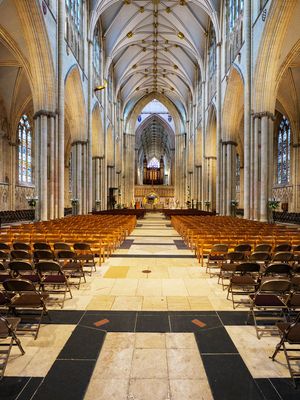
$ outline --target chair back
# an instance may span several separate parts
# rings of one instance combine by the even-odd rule
[[[76,256],[75,252],[70,250],[59,250],[57,254],[58,259],[65,260],[74,260]]]
[[[263,251],[256,251],[252,253],[249,258],[250,261],[258,261],[265,262],[270,261],[271,257],[270,258],[270,253]]]
[[[50,250],[51,252],[51,247],[48,243],[44,242],[35,242],[33,245],[34,250]]]
[[[49,272],[61,272],[61,268],[58,262],[51,260],[47,261],[41,261],[37,263],[36,267],[39,273],[42,274]]]
[[[287,252],[291,251],[292,247],[289,243],[282,243],[277,245],[276,245],[274,249],[274,253],[281,252]]]
[[[23,271],[31,271],[31,273],[34,269],[31,263],[26,261],[18,260],[13,260],[9,262],[9,267],[12,271],[16,272]]]
[[[15,292],[36,292],[36,290],[34,285],[31,281],[23,279],[13,278],[15,279],[7,279],[7,280],[3,282],[3,286],[6,291]]]
[[[0,243],[0,250],[8,252],[10,251],[10,246],[8,244],[1,242]]]
[[[270,264],[266,269],[264,273],[265,276],[270,275],[285,275],[289,276],[291,272],[292,267],[288,264],[282,263],[277,263],[273,264]]]
[[[240,244],[236,246],[235,245],[234,251],[237,252],[241,252],[245,253],[247,252],[251,252],[251,244],[245,243],[241,244]]]
[[[268,293],[281,294],[281,295],[289,292],[291,287],[291,283],[290,280],[286,279],[270,279],[262,282],[260,287],[258,291],[258,293]]]
[[[85,251],[90,251],[90,245],[87,243],[79,242],[81,243],[74,243],[74,250]]]
[[[54,243],[53,248],[54,246],[54,250],[58,251],[59,250],[71,250],[71,248],[69,244],[62,242],[56,242],[58,243]]]
[[[240,262],[245,260],[245,256],[244,252],[241,252],[236,251],[228,253],[227,258],[230,262]]]
[[[31,255],[28,251],[24,250],[12,250],[11,253],[11,258],[14,259],[22,259],[27,260],[31,259]]]
[[[255,252],[271,252],[272,248],[272,245],[265,243],[261,243],[263,244],[258,244],[255,248]]]
[[[34,259],[37,260],[53,260],[55,259],[55,255],[53,254],[51,250],[35,250],[34,253]]]
[[[272,259],[272,262],[285,262],[287,263],[293,260],[293,253],[292,253],[288,251],[282,251],[275,253]]]
[[[1,250],[0,251],[0,260],[5,261],[6,261],[10,258],[9,253],[5,252],[7,251]]]
[[[16,250],[24,250],[29,251],[31,250],[31,246],[27,243],[21,242],[14,242],[13,245],[13,249]]]
[[[260,269],[260,265],[258,263],[252,262],[244,262],[240,264],[239,264],[236,269],[236,272],[245,273],[259,273]]]

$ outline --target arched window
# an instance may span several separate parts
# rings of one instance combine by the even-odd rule
[[[236,155],[236,192],[239,193],[240,191],[240,157],[238,153]]]
[[[228,0],[227,5],[227,9],[228,19],[227,17],[228,25],[228,30],[231,31],[233,30],[236,23],[239,17],[243,10],[244,6],[244,0]]]
[[[291,141],[291,132],[289,120],[283,114],[279,124],[277,139],[277,183],[283,185],[289,183],[290,177],[290,159],[291,151],[290,153]]]
[[[18,160],[19,182],[22,183],[32,183],[32,136],[31,127],[27,116],[24,114],[21,118],[18,125],[18,140],[19,144],[18,151]]]
[[[82,0],[66,0],[66,5],[68,14],[70,15],[72,20],[78,31],[81,31],[82,11]]]
[[[153,157],[149,162],[148,164],[148,168],[157,169],[161,168],[160,167],[160,163],[159,160],[155,157]]]
[[[214,94],[216,90],[216,38],[215,31],[212,25],[211,25],[209,42],[208,59],[208,63],[209,83],[209,99],[211,99]]]
[[[65,0],[66,8],[66,39],[68,44],[76,59],[79,61],[80,65],[83,65],[83,37],[82,33],[83,29],[83,0]]]
[[[100,44],[99,31],[98,27],[96,27],[93,40],[93,64],[96,74],[99,75],[100,73]]]

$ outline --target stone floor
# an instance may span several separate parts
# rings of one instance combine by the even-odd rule
[[[258,341],[252,324],[246,326],[247,308],[233,310],[231,301],[226,300],[226,293],[217,282],[217,278],[209,278],[171,225],[161,214],[147,214],[144,220],[139,220],[136,228],[123,244],[87,281],[79,291],[73,290],[74,298],[66,300],[64,310],[54,309],[50,311],[51,321],[45,317],[37,340],[27,337],[21,338],[26,354],[22,357],[14,347],[4,378],[0,383],[0,399],[11,400],[54,400],[108,399],[117,400],[183,400],[300,399],[300,389],[293,389],[284,357],[281,353],[274,363],[269,358],[278,342],[278,337],[264,337]]]

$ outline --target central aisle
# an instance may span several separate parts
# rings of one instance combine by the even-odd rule
[[[136,310],[162,311],[171,310],[181,311],[186,310],[232,310],[231,302],[226,300],[222,288],[212,281],[200,266],[192,251],[188,249],[181,238],[171,225],[171,222],[160,213],[147,213],[144,219],[138,221],[135,229],[122,245],[101,268],[102,280],[92,284],[97,287],[97,294],[87,305],[87,309]]]

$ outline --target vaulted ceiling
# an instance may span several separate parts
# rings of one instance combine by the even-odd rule
[[[104,0],[94,2],[94,14],[100,19],[106,57],[106,75],[113,66],[116,92],[125,105],[129,102],[134,104],[147,93],[158,92],[167,96],[179,109],[186,108],[196,82],[196,78],[202,69],[208,31],[211,18],[215,26],[218,27],[218,19],[220,0],[126,0],[122,1]]]

